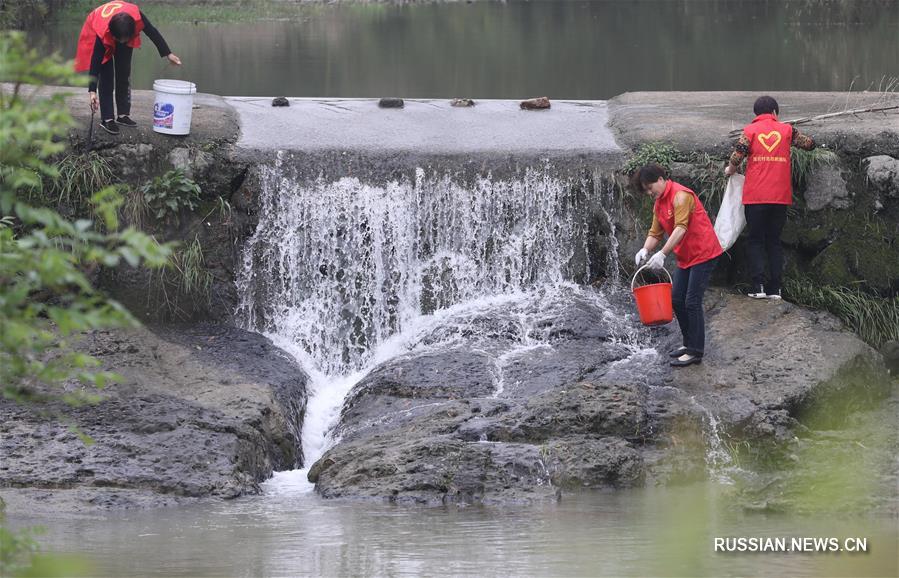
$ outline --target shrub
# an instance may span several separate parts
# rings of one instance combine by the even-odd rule
[[[625,174],[632,175],[636,170],[645,165],[652,163],[658,164],[670,172],[671,165],[679,158],[680,154],[675,146],[669,143],[653,142],[641,144],[627,161],[622,169]]]
[[[49,160],[63,151],[63,140],[73,123],[61,92],[51,90],[47,97],[28,85],[83,85],[85,79],[73,73],[70,65],[30,49],[22,32],[0,33],[0,81],[11,82],[10,91],[0,91],[0,221],[0,391],[6,397],[20,400],[37,399],[37,392],[74,378],[88,385],[103,386],[114,376],[96,369],[97,361],[73,350],[71,340],[87,329],[137,324],[126,310],[97,291],[91,284],[85,271],[101,266],[114,266],[123,261],[135,266],[145,262],[161,266],[169,250],[133,228],[119,230],[117,212],[122,200],[111,186],[93,194],[81,190],[77,193],[90,199],[92,210],[106,232],[99,232],[92,220],[82,219],[71,222],[51,208],[32,206],[28,199],[37,186],[59,177],[59,168]],[[63,399],[75,403],[79,399],[59,394]]]
[[[200,200],[201,190],[198,184],[191,179],[180,169],[174,169],[140,187],[147,204],[157,220],[167,220],[172,218],[178,223],[178,216],[183,209],[194,211]]]

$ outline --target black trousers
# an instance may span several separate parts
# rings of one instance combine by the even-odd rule
[[[98,78],[98,96],[100,103],[101,120],[115,119],[117,110],[119,115],[130,115],[131,101],[130,76],[133,48],[117,42],[113,57],[100,67]],[[113,105],[113,92],[115,97],[115,109]]]
[[[782,289],[782,280],[784,260],[781,242],[781,234],[786,221],[788,205],[779,204],[751,204],[744,207],[749,234],[748,245],[748,259],[753,285],[764,285],[766,293],[773,293]],[[765,263],[766,259],[770,275],[765,281]]]

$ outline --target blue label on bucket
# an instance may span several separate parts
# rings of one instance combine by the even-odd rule
[[[154,108],[154,127],[165,128],[171,129],[173,127],[174,109],[174,105],[169,103],[162,103],[156,102]]]

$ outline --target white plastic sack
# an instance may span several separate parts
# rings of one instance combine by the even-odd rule
[[[714,228],[723,250],[728,250],[736,241],[746,224],[742,195],[745,177],[740,174],[734,174],[729,178],[722,202],[715,221]]]

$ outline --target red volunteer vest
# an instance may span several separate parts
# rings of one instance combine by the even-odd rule
[[[140,33],[144,27],[137,5],[117,0],[103,4],[90,12],[86,19],[80,34],[76,51],[75,70],[81,72],[89,70],[96,37],[100,37],[106,49],[102,63],[108,62],[112,57],[115,51],[115,40],[109,30],[109,21],[115,15],[123,12],[129,14],[135,21],[135,36],[126,44],[133,48],[139,48],[141,44]]]
[[[748,158],[743,191],[743,204],[777,204],[792,205],[791,168],[791,146],[793,129],[791,125],[778,122],[772,114],[763,114],[756,117],[751,124],[744,127],[744,133],[750,141],[750,149]]]
[[[674,219],[674,198],[678,191],[685,191],[693,195],[694,207],[688,225],[687,231],[681,242],[674,250],[679,268],[685,269],[710,260],[722,254],[721,246],[712,224],[698,196],[691,190],[669,179],[664,191],[656,201],[653,209],[663,230],[670,236],[675,228]]]

